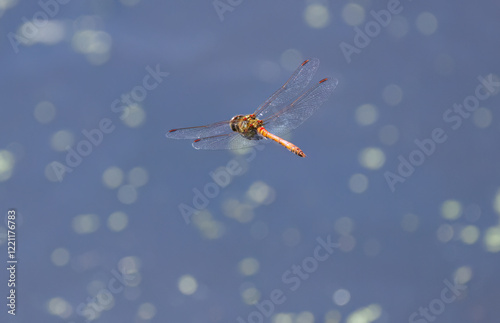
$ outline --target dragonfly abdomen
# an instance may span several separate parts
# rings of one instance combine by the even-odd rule
[[[295,145],[273,134],[268,131],[263,127],[259,127],[257,130],[259,134],[265,137],[275,141],[282,145],[290,151],[295,154],[301,157],[306,157],[305,153],[298,147]]]

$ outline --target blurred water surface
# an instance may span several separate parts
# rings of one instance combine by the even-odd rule
[[[285,1],[259,2],[239,0],[191,1],[92,0],[83,2],[56,0],[28,1],[0,0],[0,99],[0,199],[5,220],[0,223],[0,245],[7,265],[7,210],[16,208],[17,304],[15,317],[1,310],[1,322],[272,322],[276,323],[447,322],[497,322],[499,293],[500,210],[498,94],[500,89],[497,47],[500,7],[497,1],[470,2],[416,1]],[[339,79],[339,86],[326,104],[288,138],[309,156],[301,159],[273,143],[245,151],[195,151],[187,141],[167,140],[164,135],[171,128],[203,125],[251,112],[284,83],[301,61],[314,56],[322,61],[313,83],[327,76]],[[0,274],[1,295],[9,295],[8,270]]]

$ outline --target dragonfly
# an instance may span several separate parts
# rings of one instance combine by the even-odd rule
[[[299,157],[307,157],[299,147],[280,137],[287,134],[307,120],[320,106],[324,104],[337,86],[338,82],[335,78],[324,78],[310,88],[304,91],[311,81],[319,66],[319,59],[312,58],[304,61],[294,72],[284,85],[273,94],[251,114],[235,116],[231,119],[202,126],[172,129],[166,133],[166,138],[179,139],[194,139],[192,146],[196,149],[207,149],[211,150],[228,149],[240,149],[250,147],[258,144],[263,140],[267,139],[277,142]]]

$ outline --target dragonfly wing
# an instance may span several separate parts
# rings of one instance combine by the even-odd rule
[[[237,133],[234,132],[230,134],[225,134],[209,137],[202,138],[194,141],[192,145],[196,149],[218,150],[223,149],[240,149],[249,147],[254,146],[260,143],[260,140],[250,140],[245,138]],[[259,139],[263,139],[260,136]]]
[[[270,97],[255,111],[255,115],[260,119],[263,119],[277,112],[282,106],[287,104],[299,94],[309,84],[317,70],[319,65],[319,59],[313,58],[305,61],[299,66],[283,86],[279,89]]]
[[[166,138],[177,139],[196,139],[215,136],[227,133],[228,134],[232,132],[228,121],[223,121],[204,126],[193,127],[185,128],[173,129],[166,133]]]
[[[264,121],[265,128],[272,133],[279,136],[287,133],[296,128],[306,120],[324,103],[325,103],[336,87],[339,82],[335,79],[331,79],[327,78],[322,80],[303,94],[293,102],[278,112],[266,119]]]

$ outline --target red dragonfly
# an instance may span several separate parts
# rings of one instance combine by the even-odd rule
[[[296,128],[312,115],[328,98],[334,90],[339,82],[335,79],[325,78],[306,91],[300,94],[310,82],[319,67],[319,60],[314,58],[305,60],[295,71],[285,84],[270,97],[251,114],[247,115],[238,115],[227,121],[223,121],[203,126],[173,129],[166,134],[166,138],[181,139],[194,139],[192,146],[196,149],[239,149],[257,145],[258,141],[265,138],[273,140],[282,145],[292,152],[301,157],[306,156],[302,150],[295,145],[279,137]]]

